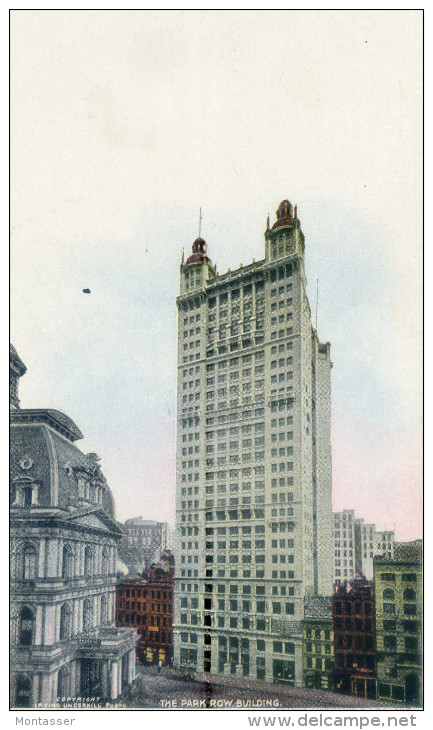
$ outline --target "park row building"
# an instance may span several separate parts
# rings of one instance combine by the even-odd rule
[[[18,395],[18,381],[27,370],[12,345],[10,352],[11,436],[10,470],[11,606],[11,707],[64,707],[81,697],[83,703],[96,700],[111,704],[124,694],[135,678],[135,649],[136,633],[133,629],[115,627],[116,544],[122,535],[115,518],[113,497],[95,453],[83,454],[74,443],[84,437],[73,421],[61,411],[50,409],[20,409]]]
[[[191,256],[181,264],[178,309],[177,482],[176,507],[176,557],[174,623],[174,664],[190,670],[229,674],[302,685],[302,625],[305,596],[332,595],[332,534],[330,412],[330,344],[321,344],[312,326],[304,264],[304,238],[295,208],[285,199],[278,208],[276,222],[265,231],[265,258],[220,276],[208,256],[206,242],[200,238],[194,242]]]

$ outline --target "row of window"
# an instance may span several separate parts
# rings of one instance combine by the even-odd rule
[[[200,313],[199,313],[195,315],[191,315],[188,317],[183,317],[183,322],[184,326],[188,325],[189,324],[187,323],[192,324],[195,322],[199,322],[201,318],[201,317]]]
[[[18,622],[18,643],[22,646],[30,646],[34,644],[35,632],[35,615],[34,610],[27,606],[23,606],[20,611]],[[60,606],[59,640],[64,641],[71,637],[72,633],[72,610],[69,604],[65,603]],[[97,617],[94,612],[92,604],[89,599],[84,599],[82,609],[82,629],[84,633],[95,625],[94,621]],[[99,624],[105,624],[108,620],[108,601],[106,596],[102,595],[100,601],[100,605]]]
[[[19,561],[20,565],[20,577],[24,580],[34,580],[38,575],[38,553],[37,549],[34,545],[30,544],[23,547]],[[62,550],[61,572],[62,578],[67,579],[71,578],[76,574],[77,564],[71,547],[65,545]],[[84,577],[90,577],[95,574],[96,560],[95,552],[87,545],[84,551],[83,573]],[[101,566],[103,575],[108,575],[110,568],[110,557],[108,548],[103,547],[101,555]]]

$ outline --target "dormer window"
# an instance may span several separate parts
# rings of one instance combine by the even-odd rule
[[[15,495],[14,500],[11,506],[16,507],[30,508],[36,506],[38,503],[38,491],[39,485],[31,480],[30,478],[24,478],[19,480],[14,481],[13,486],[15,490]]]

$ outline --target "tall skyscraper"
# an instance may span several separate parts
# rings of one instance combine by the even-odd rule
[[[333,551],[332,534],[330,419],[330,344],[320,344],[312,324],[304,266],[304,238],[295,208],[286,199],[279,205],[272,228],[267,224],[264,259],[219,276],[207,253],[207,243],[200,237],[193,243],[191,256],[181,264],[178,309],[177,483],[176,510],[176,563],[174,625],[174,662],[183,669],[228,674],[298,685],[302,683],[302,627],[304,596],[332,594]]]

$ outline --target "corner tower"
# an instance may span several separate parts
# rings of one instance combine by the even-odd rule
[[[192,246],[192,253],[184,263],[182,259],[180,270],[180,293],[183,294],[202,289],[216,278],[216,268],[210,259],[207,255],[207,243],[203,238],[199,237],[194,242]]]

